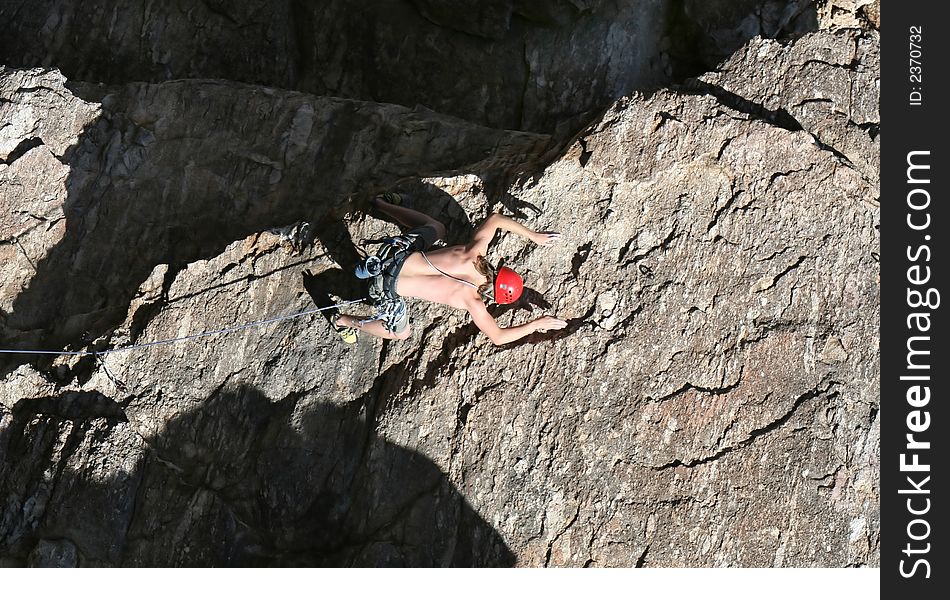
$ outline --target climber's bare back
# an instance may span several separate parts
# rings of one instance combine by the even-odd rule
[[[473,300],[482,302],[476,289],[454,280],[439,273],[432,265],[452,276],[479,285],[487,280],[475,269],[476,249],[461,245],[426,251],[425,256],[420,252],[413,253],[406,260],[400,272],[395,291],[401,296],[418,298],[447,305],[468,311]]]

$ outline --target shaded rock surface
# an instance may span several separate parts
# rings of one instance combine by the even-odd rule
[[[4,282],[6,327],[20,331],[44,330],[30,342],[60,345],[81,337],[90,341],[121,320],[135,290],[157,264],[166,262],[174,271],[191,261],[219,253],[228,243],[254,232],[307,218],[326,236],[333,228],[319,225],[325,216],[339,216],[347,198],[381,188],[405,177],[447,172],[464,167],[485,173],[515,165],[543,152],[547,136],[493,130],[423,110],[300,94],[214,81],[186,80],[155,85],[133,84],[112,90],[84,89],[85,95],[102,99],[94,112],[88,103],[70,94],[58,73],[34,70],[7,77],[13,126],[0,131],[0,147],[10,148],[2,174],[4,224],[5,254],[21,267],[12,271],[21,275]],[[94,116],[67,150],[59,141],[83,112]],[[53,96],[77,108],[48,116],[31,108]],[[47,147],[42,137],[62,119],[67,127],[54,133],[54,145]],[[14,156],[24,136],[35,142],[23,156]]]
[[[388,0],[307,2],[299,0],[206,0],[194,3],[143,2],[117,3],[105,0],[14,0],[0,4],[0,61],[15,67],[57,66],[69,79],[113,83],[198,78],[226,79],[327,95],[429,108],[494,127],[550,132],[562,121],[595,110],[622,95],[708,70],[753,36],[774,37],[816,29],[818,8],[809,2],[778,0],[726,0],[714,2],[661,0],[511,0],[487,2],[472,0]]]
[[[637,86],[658,84],[669,64],[659,48],[669,10],[667,0],[624,0],[620,2],[484,2],[449,0],[373,0],[356,5],[346,0],[324,2],[245,0],[238,2],[208,1],[190,4],[136,2],[118,7],[107,1],[43,0],[27,9],[17,5],[0,7],[0,24],[13,32],[0,52],[12,66],[57,66],[71,79],[117,83],[202,77],[234,80],[307,92],[413,106],[417,104],[496,127],[550,131],[558,120],[591,110]]]
[[[317,314],[228,333],[104,355],[4,359],[0,392],[0,565],[569,566],[877,566],[879,562],[879,424],[877,135],[878,36],[868,29],[811,33],[788,42],[753,38],[718,70],[679,87],[629,95],[613,103],[570,142],[556,147],[548,136],[489,128],[425,110],[212,80],[96,85],[68,83],[58,71],[4,69],[0,75],[0,311],[0,345],[119,349],[313,309],[305,283],[347,299],[360,297],[350,273],[361,241],[395,233],[398,227],[365,212],[370,194],[392,185],[448,225],[450,243],[462,242],[493,209],[520,216],[531,228],[564,232],[560,246],[541,248],[504,236],[490,254],[519,268],[529,289],[517,305],[493,310],[503,325],[546,313],[567,319],[566,330],[495,348],[464,315],[445,307],[410,301],[414,336],[408,341],[341,344]],[[414,3],[433,25],[445,22],[444,6],[479,12],[464,35],[491,41],[539,10],[554,24],[599,3],[499,3],[495,13],[477,3]]]

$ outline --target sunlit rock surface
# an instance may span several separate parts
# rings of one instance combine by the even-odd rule
[[[503,326],[547,313],[567,319],[567,329],[496,348],[461,312],[410,300],[413,336],[405,342],[341,343],[317,313],[206,337],[91,356],[2,356],[0,374],[0,564],[46,566],[449,566],[841,567],[879,565],[878,33],[865,23],[877,3],[858,3],[853,23],[819,23],[829,29],[778,40],[748,35],[718,69],[655,91],[624,90],[568,138],[510,130],[528,121],[444,115],[421,106],[317,95],[331,90],[241,80],[166,58],[177,79],[135,83],[121,75],[93,77],[94,67],[4,68],[0,74],[0,347],[106,351],[217,330],[314,309],[305,282],[330,302],[361,297],[350,273],[363,242],[399,231],[369,211],[367,199],[392,187],[447,224],[449,243],[465,242],[475,224],[498,209],[536,229],[562,231],[561,245],[540,248],[508,235],[490,253],[523,273],[529,291],[515,306],[494,312]],[[600,4],[511,2],[496,13],[478,3],[417,1],[410,7],[434,26],[466,40],[505,40],[525,20],[567,27]],[[787,23],[823,20],[826,4],[762,12]],[[536,108],[547,124],[594,109],[596,94],[570,110]],[[239,21],[256,14],[225,11],[232,3],[205,2],[201,10]],[[448,5],[476,12],[461,31],[452,30]],[[50,40],[62,26],[46,18]]]

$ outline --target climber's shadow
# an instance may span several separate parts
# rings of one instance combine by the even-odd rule
[[[363,281],[356,278],[353,273],[354,272],[332,267],[315,274],[310,269],[306,269],[301,272],[303,286],[313,302],[315,307],[321,308],[334,306],[339,303],[338,298],[343,301],[349,301],[365,299],[367,295],[367,287]],[[331,322],[335,316],[347,310],[345,306],[321,311],[322,316]]]
[[[548,310],[553,306],[540,293],[532,288],[525,286],[521,296],[518,300],[510,304],[488,304],[489,313],[496,319],[502,316],[513,312],[524,311],[532,312],[532,308],[537,308],[543,310]]]
[[[33,456],[36,444],[56,445],[57,436],[48,434],[71,423],[66,449],[49,460],[23,461],[0,470],[0,486],[14,519],[0,543],[0,554],[14,563],[40,565],[54,559],[36,549],[70,531],[68,544],[77,565],[152,566],[438,567],[513,566],[515,557],[495,530],[479,516],[431,459],[376,436],[374,419],[360,401],[341,405],[294,392],[276,402],[254,386],[241,385],[220,390],[177,415],[160,431],[147,437],[148,452],[104,482],[96,470],[77,469],[68,462],[73,449],[104,444],[123,431],[124,413],[110,398],[53,397],[42,403],[24,399],[0,429],[0,451],[8,456]],[[57,487],[47,495],[44,505],[31,508],[31,487],[50,468],[58,469]],[[113,507],[111,511],[87,510],[96,505]]]

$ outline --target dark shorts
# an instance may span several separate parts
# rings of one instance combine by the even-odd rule
[[[420,251],[426,251],[430,249],[438,239],[437,234],[434,228],[430,226],[423,226],[412,229],[405,234],[396,237],[404,239],[410,244],[410,252],[405,255],[402,260],[396,261],[392,270],[393,284],[394,288],[405,259],[412,253]]]
[[[410,254],[420,251],[428,251],[438,239],[437,231],[432,227],[427,225],[415,228],[398,237],[406,240],[409,244],[410,252],[405,254],[401,260],[395,260],[384,280],[386,286],[391,288],[392,292],[395,293],[397,283],[403,264]],[[400,334],[408,328],[409,322],[408,310],[405,310],[399,320],[391,326],[387,324],[385,328],[395,334]]]

